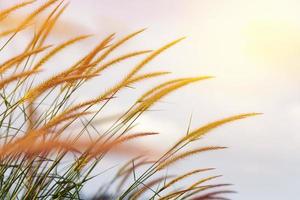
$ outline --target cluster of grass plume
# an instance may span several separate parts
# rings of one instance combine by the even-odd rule
[[[35,81],[37,75],[49,70],[44,67],[53,57],[69,47],[86,39],[90,35],[84,35],[73,38],[55,46],[45,43],[57,21],[68,5],[62,0],[48,0],[16,24],[0,32],[1,41],[0,54],[7,50],[17,37],[24,31],[31,28],[35,21],[41,14],[48,13],[45,19],[36,29],[30,41],[24,45],[24,50],[19,54],[12,57],[0,64],[0,112],[1,145],[0,150],[0,199],[82,199],[82,189],[88,181],[92,179],[95,168],[110,151],[131,151],[140,148],[129,143],[129,141],[158,134],[152,132],[132,133],[132,129],[140,116],[164,97],[184,86],[211,78],[210,76],[191,77],[169,80],[156,86],[142,94],[125,112],[120,114],[115,120],[111,121],[108,130],[100,131],[93,124],[96,118],[105,118],[102,113],[103,108],[109,107],[118,92],[129,86],[134,85],[138,86],[141,82],[168,74],[169,72],[157,71],[141,74],[140,71],[157,56],[182,40],[182,38],[173,41],[153,51],[143,50],[128,53],[107,61],[107,57],[121,46],[145,30],[140,30],[115,41],[115,34],[111,34],[99,42],[90,52],[62,71],[41,82]],[[213,146],[203,146],[193,150],[186,150],[187,146],[221,125],[251,116],[257,115],[257,113],[247,113],[233,116],[213,122],[189,132],[155,160],[149,160],[145,154],[131,159],[118,171],[108,184],[103,184],[94,199],[103,199],[109,193],[111,199],[196,199],[200,200],[209,199],[225,199],[221,195],[234,192],[224,188],[231,184],[213,184],[208,181],[220,177],[209,175],[186,186],[180,182],[189,177],[212,170],[212,168],[194,169],[181,175],[166,175],[165,170],[182,159],[203,152],[222,149],[225,147]],[[94,98],[78,103],[73,103],[76,96],[75,92],[85,84],[115,65],[138,56],[145,56],[142,61],[125,74],[123,79]],[[9,15],[13,15],[24,7],[34,5],[37,1],[27,1],[0,11],[0,25]],[[91,130],[97,131],[98,135],[86,140],[85,133],[89,134]],[[51,105],[41,106],[50,98]],[[176,190],[173,186],[178,183],[182,187]],[[140,174],[135,173],[138,169],[144,171]],[[78,125],[76,129],[72,129],[73,124]],[[71,161],[67,159],[72,155]]]

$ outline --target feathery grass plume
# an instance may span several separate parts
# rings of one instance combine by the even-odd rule
[[[3,37],[5,37],[11,34],[13,35],[7,40],[6,44],[3,45],[0,50],[2,51],[4,48],[9,42],[10,41],[11,41],[16,34],[26,29],[32,25],[33,24],[28,24],[20,28],[19,27],[10,29],[5,31],[0,32],[0,38]]]
[[[100,43],[82,59],[77,62],[73,67],[77,67],[78,66],[92,63],[93,60],[97,55],[98,54],[102,51],[112,45],[110,44],[113,40],[115,35],[115,33],[108,35],[107,37],[100,41]],[[97,64],[100,62],[95,62],[97,61],[93,62],[93,63]]]
[[[117,48],[122,45],[126,42],[134,37],[139,34],[143,32],[146,29],[142,29],[138,31],[137,31],[126,36],[118,41],[105,51],[96,61],[98,63],[105,59],[107,56]]]
[[[154,104],[165,96],[176,90],[177,90],[182,87],[195,82],[211,78],[210,76],[202,76],[204,77],[188,78],[184,79],[176,83],[162,89],[155,93],[150,97],[149,97],[138,105],[134,110],[129,113],[128,114],[124,120],[124,122],[128,121],[128,119],[130,119],[135,115],[138,113],[146,111],[149,108],[154,105]],[[149,90],[152,91],[152,90],[153,89]]]
[[[69,4],[70,3],[66,3],[60,10],[59,8],[63,3],[65,1],[61,1],[61,3],[56,6],[48,17],[47,19],[41,27],[40,31],[44,34],[42,35],[41,33],[41,37],[39,42],[39,46],[41,46],[45,41],[53,29],[56,23],[60,17],[64,12],[68,6]],[[59,9],[58,13],[51,19],[53,14],[55,14],[55,12]],[[43,30],[45,31],[42,32],[42,30]]]
[[[216,195],[225,194],[229,194],[236,193],[235,191],[229,190],[222,190],[220,191],[210,192],[206,194],[198,196],[193,198],[192,200],[209,200],[207,199],[212,200],[228,200],[230,199],[218,196]]]
[[[123,85],[119,87],[121,88],[114,88],[114,92],[112,89],[107,92],[94,99],[86,101],[82,103],[76,104],[62,112],[61,115],[68,115],[68,114],[83,108],[89,106],[95,105],[105,100],[111,99],[113,97],[106,97],[108,96],[116,91],[117,91],[123,87],[124,87]],[[142,75],[139,76],[127,82],[127,85],[133,84],[137,82],[145,80],[151,78],[167,74],[170,72],[153,72],[155,73],[150,73]]]
[[[37,154],[42,152],[51,151],[59,148],[63,149],[67,151],[78,152],[77,148],[81,148],[92,144],[89,141],[89,143],[85,141],[80,141],[76,143],[70,141],[62,140],[60,141],[56,139],[51,139],[46,141],[41,139],[37,137],[36,136],[42,132],[36,129],[35,134],[35,138],[33,134],[29,134],[22,137],[11,143],[6,144],[1,147],[0,148],[0,156],[4,156],[22,153],[24,153],[27,155],[31,154],[34,152],[38,153]]]
[[[87,106],[90,106],[95,105],[101,102],[102,101],[110,99],[111,98],[97,98],[95,99],[89,100],[82,103],[76,104],[73,106],[63,111],[59,116],[64,116],[69,115],[69,114],[74,112]]]
[[[179,81],[175,84],[172,84],[168,87],[163,88],[165,89],[160,90],[155,93],[150,97],[146,99],[142,99],[145,101],[141,103],[141,106],[148,108],[151,106],[156,102],[165,96],[178,89],[189,84],[200,81],[212,78],[211,76],[202,76],[204,77],[188,78],[181,80],[183,81]]]
[[[101,99],[106,98],[120,90],[122,88],[127,86],[128,82],[133,82],[129,80],[134,77],[135,74],[139,71],[148,63],[161,53],[167,49],[171,47],[183,39],[184,38],[182,38],[174,41],[165,45],[152,53],[148,56],[140,63],[129,72],[130,73],[126,75],[126,77],[113,87],[98,97],[98,99]],[[140,33],[141,31],[137,32],[135,33]],[[135,35],[137,34],[133,34],[131,35]]]
[[[188,189],[192,189],[195,188],[203,183],[204,183],[211,180],[221,177],[223,175],[216,175],[218,176],[213,176],[206,178],[200,180],[191,185]]]
[[[141,102],[142,101],[149,96],[154,93],[165,87],[175,83],[178,83],[179,82],[188,80],[190,78],[180,78],[178,79],[174,79],[169,81],[163,82],[165,83],[159,84],[159,85],[152,88],[143,94],[137,101],[137,102]]]
[[[15,145],[8,144],[1,147],[0,148],[0,156],[4,156],[16,154],[25,153],[27,156],[35,154],[36,155],[42,153],[46,153],[55,150],[62,150],[70,152],[80,152],[80,150],[92,145],[95,143],[84,140],[77,141],[75,144],[73,141],[52,139],[46,141],[31,137],[29,137],[25,136],[25,137],[19,139],[13,144]]]
[[[161,170],[182,159],[190,156],[196,154],[208,151],[209,151],[224,149],[227,147],[210,146],[206,147],[203,147],[190,151],[185,152],[174,157],[169,160],[163,162],[158,165],[157,168],[158,171]]]
[[[73,114],[72,114],[65,116],[61,116],[52,118],[49,122],[42,127],[41,130],[48,130],[53,127],[56,126],[61,123],[69,120],[76,119],[82,116],[88,115],[94,113],[89,111],[84,111],[86,112],[81,112]]]
[[[0,66],[0,74],[2,74],[6,71],[10,69],[12,67],[18,64],[24,60],[25,59],[32,55],[35,55],[44,51],[50,47],[52,46],[50,45],[48,46],[42,47],[29,51],[25,53],[22,53],[6,61],[2,64]]]
[[[90,156],[93,157],[94,157],[104,152],[108,151],[112,148],[125,142],[127,142],[134,139],[143,137],[148,136],[156,135],[159,133],[149,132],[147,132],[143,133],[139,133],[131,135],[124,136],[117,139],[102,146],[96,149],[94,145],[92,145],[93,148],[91,153],[90,151]]]
[[[79,73],[79,71],[84,71],[90,69],[88,68],[92,68],[96,66],[95,65],[93,62],[92,64],[84,65],[80,65],[79,67],[75,68],[74,69],[73,65],[64,71],[63,71],[57,75],[60,77],[67,76],[76,76],[81,75],[84,73]],[[66,82],[68,83],[72,83],[72,80],[68,81]],[[98,76],[96,75],[98,74],[94,73],[95,76]],[[84,80],[83,78],[82,82]],[[90,79],[85,79],[88,80]],[[91,75],[92,77],[92,74]]]
[[[171,47],[183,39],[179,39],[165,45],[152,53],[148,56],[139,64],[130,71],[125,78],[113,87],[103,94],[98,97],[99,99],[108,97],[110,95],[115,93],[122,88],[126,86],[127,86],[128,82],[132,82],[129,80],[140,70],[148,63],[157,56],[161,53],[167,49]],[[140,33],[141,31],[137,32],[135,33]],[[136,34],[131,34],[134,35]]]
[[[131,53],[129,53],[111,60],[106,63],[101,65],[101,66],[94,70],[93,70],[94,65],[95,66],[100,62],[98,61],[93,62],[89,65],[92,66],[93,66],[93,67],[85,68],[87,67],[83,68],[81,66],[77,68],[77,74],[82,74],[86,69],[88,75],[89,74],[98,74],[109,67],[117,63],[127,59],[130,58],[145,54],[151,52],[150,50],[147,50],[143,51],[139,51]]]
[[[0,21],[1,21],[7,17],[8,15],[17,10],[26,6],[35,2],[37,0],[30,0],[32,1],[27,1],[20,3],[17,4],[1,11],[0,12]]]
[[[112,154],[131,156],[136,154],[138,152],[141,154],[147,155],[146,150],[142,145],[131,144],[129,143],[125,143],[126,141],[121,142],[117,143],[114,141],[109,142],[100,140],[101,141],[84,143],[83,142],[81,146],[80,140],[79,138],[79,145],[75,145],[76,148],[82,147],[84,151],[83,152],[84,156],[82,156],[78,159],[78,163],[75,167],[76,171],[79,172],[87,165],[93,160],[97,160],[100,156],[101,157],[105,156],[108,152]],[[118,176],[114,178],[112,178],[111,182],[115,182],[118,179],[126,176],[131,174],[132,171],[130,171],[125,174],[122,174],[122,176]],[[94,147],[98,148],[98,151],[99,155],[96,155],[96,152],[93,152],[93,154],[90,154]],[[147,165],[148,164],[154,163],[154,161],[147,161]],[[133,170],[133,172],[136,168],[136,165]],[[75,144],[78,143],[76,140]],[[144,136],[147,136],[147,135],[144,134]]]
[[[52,57],[62,50],[68,46],[80,41],[87,38],[91,36],[92,35],[84,35],[82,36],[76,37],[69,40],[59,45],[51,51],[40,60],[33,68],[34,69],[38,69],[44,64]]]
[[[93,112],[79,112],[81,113],[76,113],[68,116],[60,117],[55,117],[51,119],[51,120],[41,127],[36,129],[29,129],[25,135],[10,146],[14,146],[25,141],[33,141],[37,138],[41,136],[45,136],[43,137],[47,136],[45,135],[51,133],[50,129],[66,121],[79,118],[80,117],[91,114]],[[61,134],[61,132],[59,131],[55,131],[56,134]],[[7,148],[9,148],[9,145],[7,145]]]
[[[33,24],[37,24],[37,29],[29,40],[25,42],[23,52],[0,64],[0,74],[2,78],[0,82],[0,105],[1,109],[0,118],[1,139],[0,152],[1,161],[0,170],[0,199],[82,199],[81,193],[82,189],[93,176],[95,169],[109,152],[130,155],[143,155],[132,160],[123,166],[99,191],[101,197],[113,190],[115,192],[112,197],[116,199],[142,199],[149,188],[153,193],[152,200],[160,198],[160,194],[186,178],[211,169],[191,170],[187,173],[178,175],[168,181],[162,177],[161,170],[184,158],[201,152],[219,149],[223,147],[209,147],[199,148],[195,150],[179,152],[183,147],[214,129],[226,123],[254,115],[257,113],[246,114],[235,116],[214,122],[188,133],[174,146],[161,156],[156,155],[156,149],[152,149],[151,155],[143,152],[147,149],[129,141],[157,134],[150,132],[130,133],[136,125],[141,114],[170,93],[186,85],[211,77],[182,78],[174,79],[160,84],[145,92],[126,109],[108,124],[96,124],[97,118],[103,119],[102,109],[109,109],[111,101],[120,90],[134,86],[139,86],[145,80],[167,74],[170,72],[159,71],[140,73],[143,68],[156,57],[183,39],[172,41],[152,52],[146,51],[129,52],[119,56],[108,58],[115,50],[145,30],[143,29],[125,36],[117,41],[113,41],[115,34],[109,35],[97,43],[94,48],[75,60],[72,65],[41,82],[36,84],[35,71],[42,68],[44,64],[50,62],[52,57],[61,54],[68,46],[84,40],[86,36],[79,36],[59,44],[46,52],[45,44],[59,18],[64,12],[68,5],[64,0],[47,0],[35,10],[26,15],[23,19],[17,17],[19,21],[0,33],[0,37],[12,34],[0,49],[1,53],[9,43],[13,43],[16,34]],[[120,81],[94,98],[77,103],[75,97],[78,90],[87,82],[99,73],[104,75],[104,71],[130,58],[145,54],[145,58],[138,62]],[[203,184],[214,177],[207,175],[211,177],[189,184],[190,188],[169,193],[160,199],[190,199],[209,190],[227,186],[229,184],[217,184],[209,185]],[[0,12],[0,21],[15,11],[35,1],[25,1]],[[219,194],[209,194],[205,198],[219,198]],[[14,80],[19,80],[15,87],[5,87],[13,85]],[[46,53],[37,60],[40,52]],[[10,69],[14,69],[11,74],[6,74]],[[150,155],[158,159],[150,159]],[[92,108],[97,110],[90,112]],[[156,189],[150,189],[154,185]],[[38,18],[45,13],[44,17]]]
[[[192,189],[186,189],[173,192],[170,193],[166,195],[159,198],[159,200],[169,200],[174,198],[178,196],[188,192],[193,192],[191,191],[196,190],[199,188],[194,188]]]
[[[86,153],[85,151],[86,155],[83,158],[82,162],[80,162],[78,163],[76,168],[82,169],[92,158],[95,158],[100,155],[104,153],[106,153],[114,148],[115,148],[126,142],[133,140],[137,138],[142,138],[148,136],[156,135],[159,133],[150,132],[147,132],[143,133],[138,133],[121,137],[117,138],[116,139],[112,141],[108,141],[98,140],[91,142],[87,148]],[[125,147],[128,148],[128,147],[129,146]]]
[[[21,102],[27,101],[31,101],[32,102],[38,97],[46,91],[51,88],[67,82],[68,81],[72,81],[76,80],[87,79],[97,76],[98,75],[95,74],[91,75],[80,75],[65,77],[58,77],[56,76],[52,78],[48,79],[48,81],[44,82],[33,88],[28,91],[21,100]]]
[[[59,7],[63,4],[63,1],[61,1],[52,11],[44,21],[43,23],[39,28],[39,29],[27,46],[25,50],[25,52],[29,51],[29,50],[37,45],[39,47],[43,45],[46,39],[49,35],[51,31],[56,23],[58,19],[65,10],[67,8],[68,4],[64,5],[59,11]],[[58,12],[55,16],[55,14],[58,10]],[[52,18],[53,16],[53,20]]]
[[[87,147],[85,151],[85,156],[82,157],[78,159],[78,163],[75,167],[76,171],[79,171],[83,169],[93,158],[97,158],[97,156],[102,155],[110,151],[115,151],[121,153],[130,155],[130,153],[135,153],[138,151],[144,150],[144,148],[141,148],[135,145],[134,146],[127,144],[122,144],[124,143],[134,139],[153,135],[155,135],[158,133],[138,133],[140,134],[135,134],[131,136],[120,138],[109,142],[101,140],[88,143],[87,143],[83,146]],[[121,189],[121,188],[130,176],[132,172],[143,165],[152,164],[154,163],[154,161],[150,161],[143,160],[143,161],[138,163],[130,168],[116,175],[116,177],[111,181],[113,182],[122,177],[123,177],[119,183],[117,188]],[[120,146],[122,145],[126,145],[124,147]]]
[[[108,62],[103,64],[94,71],[93,73],[99,73],[101,72],[110,66],[111,66],[119,62],[120,62],[129,58],[136,57],[136,56],[145,54],[151,52],[151,50],[147,50],[143,51],[138,51],[126,54],[111,60],[112,61],[108,61]],[[93,62],[96,64],[99,62],[97,61]]]
[[[104,60],[107,56],[117,48],[126,42],[140,33],[141,33],[146,29],[142,29],[138,31],[137,31],[126,36],[118,41],[114,44],[109,47],[103,54],[96,59],[93,63],[97,64]],[[115,62],[115,63],[118,62],[127,58],[132,57],[137,55],[129,55],[128,53],[127,57],[125,54],[124,58],[120,58],[117,60],[120,60]],[[106,41],[105,39],[104,41],[105,43],[103,44],[109,43],[112,38],[115,34],[113,34],[112,33],[111,38],[109,36]],[[113,63],[106,66],[104,68],[110,67]],[[91,54],[94,56],[96,55],[94,50],[94,52]],[[88,69],[90,70],[87,70],[90,74],[91,70],[92,69]],[[100,71],[102,71],[105,69],[101,70],[100,68]],[[100,45],[101,47],[101,44]],[[97,50],[97,47],[96,48]]]
[[[109,43],[112,41],[115,34],[113,34],[115,33],[111,34],[100,42],[93,50],[82,59],[80,60],[71,67],[70,68],[69,73],[74,72],[77,74],[84,74],[82,73],[93,74],[91,73],[98,63],[100,62],[92,62],[92,61],[97,54],[102,51],[108,47],[109,47]],[[64,91],[66,88],[71,86],[74,85],[74,81],[73,81],[63,86],[61,90]],[[87,65],[92,67],[85,67],[83,66],[88,66]],[[96,73],[98,72],[93,72]]]
[[[38,8],[33,12],[28,15],[17,27],[7,31],[0,33],[0,36],[5,36],[12,33],[16,33],[25,28],[28,24],[32,22],[32,20],[42,12],[52,5],[59,0],[50,0]]]
[[[14,153],[13,151],[14,154],[19,153],[23,153],[27,156],[32,157],[41,154],[46,154],[52,151],[58,151],[62,150],[70,152],[78,152],[73,143],[61,141],[57,141],[53,140],[54,141],[43,141],[39,142],[33,141],[35,143],[25,143],[19,146],[18,147]]]
[[[81,59],[75,63],[71,68],[70,66],[70,72],[73,71],[75,71],[76,68],[81,68],[83,64],[84,65],[90,64],[91,62],[98,53],[107,48],[115,35],[115,33],[113,33],[108,36],[101,41],[100,42],[94,49]],[[83,72],[85,70],[83,69],[79,69],[77,73]],[[99,63],[94,61],[92,65],[97,64]],[[91,70],[86,70],[89,71]]]
[[[52,5],[58,1],[59,0],[49,0],[44,4],[42,5],[33,12],[26,18],[25,19],[20,25],[21,26],[30,22],[31,21],[38,15]]]
[[[195,174],[208,171],[215,169],[213,168],[206,168],[204,169],[200,169],[194,170],[190,172],[184,174],[175,178],[169,182],[164,185],[159,191],[159,192],[167,188],[168,188],[178,182]]]
[[[247,114],[242,114],[236,115],[213,122],[199,128],[193,131],[181,139],[175,146],[177,146],[181,144],[186,141],[192,141],[197,139],[201,137],[209,132],[214,129],[220,127],[220,126],[225,124],[231,122],[249,117],[259,115],[262,113],[245,113]]]
[[[180,38],[178,39],[173,41],[156,50],[147,57],[133,69],[130,72],[127,76],[127,80],[128,80],[133,77],[136,73],[148,63],[151,61],[160,54],[171,47],[183,40],[185,38]]]
[[[231,184],[209,184],[211,185],[206,185],[193,188],[195,189],[190,190],[190,192],[187,190],[178,196],[177,198],[181,197],[181,199],[189,199],[193,196],[197,194],[202,193],[205,191],[213,189],[226,187],[231,186],[233,185]],[[188,194],[184,194],[186,193],[188,192]],[[185,195],[182,197],[180,196]]]
[[[151,192],[156,193],[156,191],[150,188],[166,180],[167,179],[171,178],[173,176],[167,176],[165,177],[161,177],[157,178],[152,181],[148,182],[150,183],[143,184],[143,188],[140,189],[134,193],[133,194],[130,198],[132,200],[138,200],[138,198],[148,190],[153,191]]]
[[[36,152],[48,151],[46,150],[52,150],[51,146],[55,149],[59,147],[67,151],[72,150],[70,151],[76,152],[80,149],[86,148],[89,147],[95,147],[93,146],[97,144],[93,142],[89,142],[85,140],[80,140],[75,142],[70,140],[71,141],[65,140],[58,140],[57,138],[53,138],[48,140],[43,140],[39,137],[44,135],[50,132],[45,128],[41,128],[41,129],[32,130],[25,135],[23,137],[19,138],[13,142],[3,145],[0,148],[0,156],[8,155],[9,154],[22,153],[25,149],[29,151],[33,151],[34,148]],[[130,138],[128,139],[133,139],[139,137],[141,137],[147,134],[137,134],[138,136]],[[99,151],[103,147],[98,147]],[[108,149],[105,146],[104,151]],[[46,128],[50,128],[52,124]],[[80,114],[83,115],[87,113],[85,113]],[[113,144],[109,145],[113,147]],[[120,143],[122,142],[121,140]]]
[[[87,64],[91,62],[97,54],[107,47],[108,44],[114,39],[115,33],[109,35],[101,41],[85,58],[84,57],[83,64]],[[101,60],[97,61],[95,61],[95,63],[99,63]]]
[[[159,76],[164,75],[170,74],[172,72],[163,71],[161,72],[157,72],[147,73],[137,76],[134,78],[130,79],[127,83],[127,85],[132,85],[130,84],[134,83],[147,79]]]
[[[37,70],[30,70],[28,71],[23,72],[16,74],[15,74],[7,78],[2,79],[1,81],[0,79],[0,89],[1,89],[12,82],[24,77],[31,76],[29,75],[35,74],[41,71]]]

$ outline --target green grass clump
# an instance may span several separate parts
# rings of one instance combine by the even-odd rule
[[[49,70],[44,67],[55,56],[60,54],[70,46],[88,38],[88,34],[73,38],[55,46],[47,44],[47,40],[57,21],[67,6],[63,1],[49,0],[8,29],[0,32],[0,38],[3,43],[0,49],[0,54],[4,55],[5,51],[12,45],[17,37],[24,32],[32,29],[32,24],[38,24],[30,41],[23,44],[25,49],[20,53],[11,57],[0,65],[0,96],[0,127],[1,133],[0,160],[0,199],[81,199],[82,189],[88,181],[92,179],[95,168],[110,151],[130,152],[139,148],[129,143],[129,141],[157,134],[152,132],[132,133],[132,129],[141,115],[163,98],[175,91],[190,84],[212,78],[208,76],[180,78],[164,82],[143,93],[132,105],[110,122],[110,126],[105,130],[100,130],[93,122],[97,119],[106,117],[103,113],[103,109],[113,105],[113,100],[120,91],[133,85],[138,86],[144,81],[168,74],[170,72],[160,71],[141,73],[142,69],[160,54],[179,42],[184,38],[175,40],[153,51],[145,50],[131,52],[109,60],[109,56],[128,41],[144,31],[140,30],[115,41],[113,33],[102,40],[89,52],[70,66],[41,82],[38,77]],[[194,169],[182,175],[170,176],[165,173],[167,169],[177,162],[192,155],[225,148],[216,146],[206,146],[187,151],[186,147],[214,129],[226,123],[252,116],[257,113],[250,113],[229,117],[209,124],[187,133],[164,153],[154,160],[150,160],[145,154],[131,159],[119,169],[109,183],[101,186],[95,198],[101,199],[111,191],[111,199],[141,199],[145,198],[156,199],[223,199],[219,196],[233,191],[222,189],[230,184],[209,184],[210,180],[218,178],[220,176],[208,176],[177,190],[171,187],[188,177],[212,170],[212,168],[200,169]],[[144,56],[143,60],[135,66],[117,83],[92,99],[81,102],[76,102],[76,92],[91,80],[104,75],[105,71],[117,64],[138,56]],[[0,26],[9,16],[14,15],[17,10],[35,3],[35,1],[28,1],[0,11]],[[38,17],[49,12],[41,23],[35,23]],[[142,170],[141,175],[136,174],[136,170]]]

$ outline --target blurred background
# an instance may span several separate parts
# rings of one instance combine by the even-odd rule
[[[183,36],[187,38],[152,62],[146,68],[172,71],[171,77],[203,75],[212,75],[216,78],[185,88],[171,95],[155,106],[154,110],[142,117],[138,126],[141,130],[161,132],[160,136],[143,143],[146,147],[156,147],[163,150],[186,132],[191,117],[191,128],[198,127],[206,123],[234,114],[250,112],[263,112],[264,115],[244,120],[222,127],[200,141],[196,144],[221,145],[231,147],[223,151],[210,153],[186,160],[189,168],[216,167],[217,172],[224,175],[223,180],[234,184],[234,189],[239,192],[232,197],[239,200],[268,199],[276,200],[289,199],[297,199],[298,195],[300,159],[298,155],[300,148],[299,124],[300,112],[300,2],[296,0],[251,0],[143,0],[70,0],[70,4],[53,35],[53,42],[65,40],[79,33],[94,33],[94,39],[87,41],[83,47],[73,49],[70,53],[59,57],[54,61],[61,66],[66,62],[65,56],[76,58],[95,43],[95,38],[102,38],[114,32],[120,37],[142,28],[148,28],[145,32],[120,49],[119,53],[142,49],[155,49],[166,43]],[[119,70],[108,73],[106,81],[93,82],[79,99],[100,93],[103,88],[102,83],[114,83]],[[116,112],[128,105],[137,93],[150,85],[146,85],[141,88],[132,89],[121,94],[122,97],[132,93],[125,101],[117,101],[110,113]],[[117,156],[98,168],[102,171],[119,164],[120,160]],[[86,189],[86,193],[92,193],[101,185],[96,179]],[[1,0],[0,9],[18,1]],[[173,170],[178,173],[182,170],[179,163]],[[137,62],[132,60],[123,67],[131,66]],[[9,23],[13,23],[22,13],[11,19]],[[102,175],[109,176],[109,170]]]

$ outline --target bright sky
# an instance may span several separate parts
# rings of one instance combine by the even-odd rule
[[[167,42],[182,36],[187,36],[186,40],[161,56],[153,63],[149,65],[149,69],[153,68],[173,71],[175,76],[202,75],[213,75],[217,78],[187,88],[171,96],[155,107],[161,111],[152,113],[143,118],[144,122],[143,128],[161,131],[163,140],[154,141],[162,144],[171,143],[183,133],[193,112],[192,126],[196,127],[208,122],[233,114],[248,112],[263,112],[265,115],[228,125],[218,130],[203,141],[208,144],[230,146],[229,150],[210,154],[201,160],[201,156],[190,160],[190,166],[198,166],[198,160],[205,162],[206,167],[217,167],[220,173],[224,174],[224,180],[234,183],[234,187],[239,193],[232,198],[237,200],[270,199],[274,200],[295,199],[298,192],[300,174],[299,171],[300,161],[298,153],[300,149],[299,123],[300,115],[300,1],[296,0],[173,0],[132,0],[128,1],[120,0],[72,0],[70,7],[63,18],[69,22],[78,23],[87,28],[92,32],[102,35],[116,31],[120,36],[147,26],[148,30],[135,41],[130,44],[127,49],[148,48],[155,48]]]

